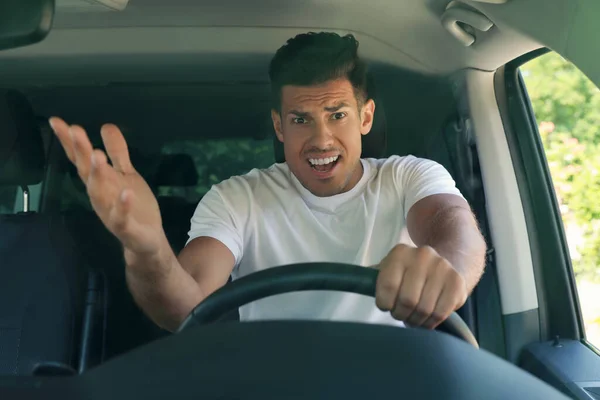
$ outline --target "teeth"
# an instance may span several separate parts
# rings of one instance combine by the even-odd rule
[[[317,159],[309,159],[309,162],[313,165],[325,165],[333,162],[337,160],[339,156],[335,156],[333,157]]]

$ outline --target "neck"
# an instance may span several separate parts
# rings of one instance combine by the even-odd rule
[[[364,173],[364,168],[362,163],[360,159],[358,161],[358,165],[355,167],[353,172],[343,192],[346,192],[352,190],[358,183],[361,179]]]

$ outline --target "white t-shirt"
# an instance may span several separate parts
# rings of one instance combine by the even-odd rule
[[[378,264],[397,243],[413,244],[406,230],[406,216],[412,205],[430,195],[445,193],[460,195],[450,174],[440,165],[432,161],[411,156],[393,156],[386,159],[362,159],[363,176],[354,188],[347,192],[329,197],[317,197],[304,188],[284,162],[263,170],[254,169],[246,175],[233,177],[213,186],[199,204],[191,220],[190,240],[203,236],[215,238],[225,244],[235,256],[233,279],[267,268],[295,263],[312,262],[338,262],[368,267]],[[389,312],[381,312],[376,306],[373,298],[357,294],[329,291],[309,291],[277,295],[240,307],[240,320],[279,319],[315,319],[403,325],[391,317]]]

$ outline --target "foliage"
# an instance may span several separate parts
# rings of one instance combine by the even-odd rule
[[[129,148],[132,162],[136,169],[148,183],[157,196],[174,196],[183,199],[190,204],[196,204],[213,185],[232,176],[248,173],[253,168],[267,168],[274,163],[273,139],[234,138],[216,139],[209,139],[201,138],[193,140],[170,137],[168,141],[150,149],[142,150],[141,143],[129,142]],[[190,156],[193,160],[198,177],[196,185],[190,186],[156,186],[155,177],[163,159],[162,154],[182,154]],[[69,210],[75,208],[83,208],[91,211],[92,208],[84,186],[72,166],[65,177],[62,189],[61,204],[62,210]],[[14,207],[14,189],[9,204],[10,208]],[[174,168],[186,168],[185,164]]]
[[[572,64],[555,53],[549,53],[524,65],[521,69],[539,127],[539,131],[542,138],[569,242],[574,269],[577,276],[600,280],[600,197],[600,92],[596,86]]]
[[[266,168],[274,164],[274,153],[272,139],[258,140],[243,138],[236,139],[206,140],[189,140],[173,142],[165,145],[162,150],[162,154],[187,154],[193,158],[199,176],[197,185],[189,188],[169,187],[160,187],[159,195],[181,196],[192,202],[198,201],[210,188],[214,184],[218,183],[232,176],[245,174],[253,168]]]

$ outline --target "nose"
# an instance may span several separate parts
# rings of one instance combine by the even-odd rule
[[[324,122],[316,122],[315,126],[311,140],[313,146],[321,150],[326,150],[331,148],[334,144],[334,139],[333,134],[331,130],[328,125]]]

